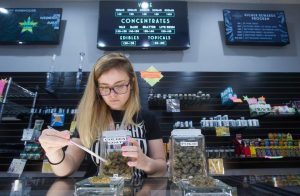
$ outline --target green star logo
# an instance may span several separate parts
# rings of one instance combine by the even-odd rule
[[[25,19],[24,22],[19,22],[19,24],[22,28],[21,34],[22,33],[27,31],[31,33],[33,32],[33,27],[36,27],[38,23],[38,22],[31,21],[31,18],[29,17],[28,16],[27,21]]]
[[[243,100],[246,101],[249,99],[248,96],[243,96]]]

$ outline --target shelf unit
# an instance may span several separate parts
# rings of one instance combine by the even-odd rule
[[[168,142],[170,133],[176,121],[182,121],[191,120],[195,127],[200,127],[200,120],[204,117],[220,115],[227,115],[233,119],[237,119],[243,116],[247,119],[250,118],[249,106],[246,102],[229,106],[222,106],[219,97],[221,91],[230,85],[237,92],[239,97],[246,95],[250,97],[256,97],[263,96],[267,97],[267,102],[272,105],[278,105],[289,102],[291,100],[299,100],[300,84],[300,73],[261,73],[231,72],[164,72],[164,77],[155,87],[155,93],[165,94],[182,92],[187,93],[192,92],[196,92],[200,89],[204,92],[210,93],[211,99],[206,103],[186,105],[177,113],[166,112],[164,101],[162,106],[157,106],[149,108],[148,98],[149,94],[149,85],[137,73],[140,90],[141,104],[144,109],[148,108],[154,113],[160,124],[162,134],[165,143]],[[76,89],[76,72],[55,73],[55,78],[61,78],[61,81],[57,80],[54,81],[55,89],[55,94],[50,94],[42,87],[46,87],[45,72],[25,72],[5,73],[1,73],[1,78],[13,77],[14,81],[20,84],[26,84],[26,88],[34,89],[37,85],[39,88],[37,104],[35,108],[41,108],[41,112],[34,113],[33,120],[37,116],[45,120],[46,125],[50,123],[50,114],[47,108],[76,108],[77,104],[81,97],[88,77],[88,72],[84,72],[80,93]],[[291,133],[295,140],[300,140],[300,114],[292,116],[272,116],[268,115],[259,117],[260,127],[230,129],[231,136],[221,137],[216,136],[215,131],[208,129],[202,129],[202,132],[205,136],[205,143],[208,148],[219,149],[232,147],[232,141],[235,137],[235,134],[242,134],[243,138],[251,139],[258,138],[266,138],[269,133]],[[300,161],[300,157],[285,157],[281,159],[249,158],[238,158],[224,159],[225,174],[227,169],[248,171],[252,172],[251,168],[277,168],[282,169],[289,168],[299,170]],[[21,151],[23,147],[20,141],[17,140],[22,136],[21,130],[28,124],[20,123],[3,122],[0,131],[0,148],[9,150],[7,154],[0,153],[1,171],[7,171],[12,158],[11,152],[18,154],[17,150]],[[42,165],[42,161],[29,161],[25,167],[25,171],[40,171]],[[70,114],[65,120],[65,124],[61,129],[69,129],[74,114]],[[82,164],[80,171],[85,171],[87,164]],[[43,108],[48,111],[43,113]]]
[[[23,87],[13,82],[13,80],[11,76],[6,84],[5,91],[2,102],[0,102],[1,105],[0,110],[0,123],[4,120],[18,120],[17,115],[22,113],[29,114],[28,128],[30,128],[31,127],[34,110],[36,103],[37,96],[37,92],[34,92],[30,91]],[[24,101],[27,101],[28,99],[31,103],[31,107],[25,106],[21,103]],[[17,104],[15,100],[19,99]]]

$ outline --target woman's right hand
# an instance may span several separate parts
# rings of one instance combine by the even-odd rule
[[[44,129],[42,132],[42,133],[39,138],[39,141],[42,147],[45,151],[47,157],[52,160],[54,161],[61,158],[62,152],[62,150],[61,149],[69,144],[70,136],[70,134],[68,130],[63,131],[59,131],[52,129]]]

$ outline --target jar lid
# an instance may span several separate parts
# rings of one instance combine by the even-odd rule
[[[104,131],[102,135],[104,136],[102,137],[115,137],[117,136],[120,137],[118,136],[122,137],[131,136],[131,131],[127,130],[114,130],[112,131]]]
[[[201,129],[175,129],[171,132],[171,136],[186,136],[184,137],[189,136],[202,136],[201,131]]]

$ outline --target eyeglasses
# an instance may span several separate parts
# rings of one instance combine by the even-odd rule
[[[128,89],[129,84],[130,86],[130,81],[128,84],[118,85],[117,85],[113,87],[98,87],[101,95],[103,96],[107,96],[110,95],[111,91],[113,90],[115,94],[123,94],[127,93]]]

